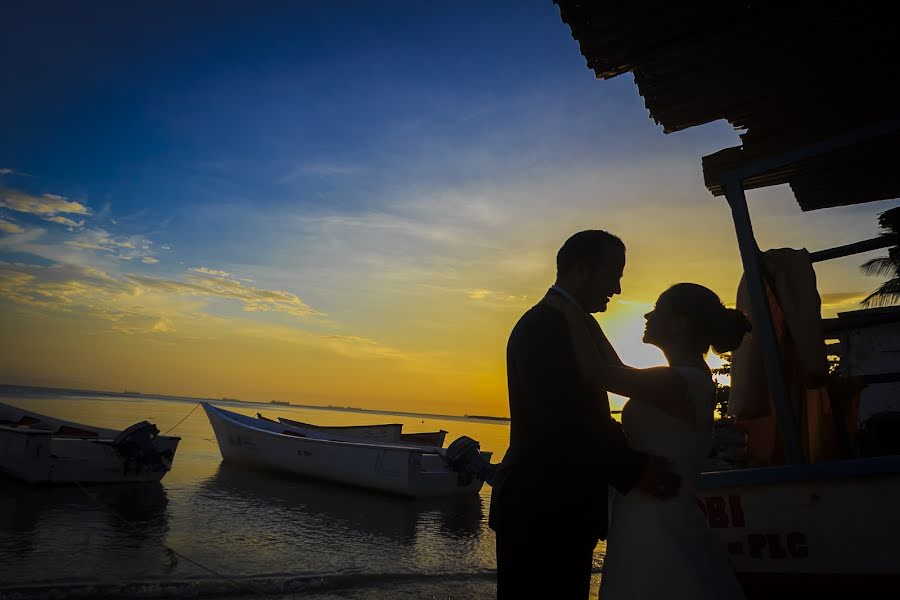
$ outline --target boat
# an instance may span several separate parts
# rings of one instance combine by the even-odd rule
[[[0,402],[0,473],[30,483],[115,483],[159,481],[171,470],[180,437],[161,436],[156,426],[144,420],[123,430],[108,429],[54,418]]]
[[[804,212],[899,198],[900,184],[895,168],[900,155],[900,125],[895,104],[885,101],[900,70],[894,51],[896,35],[888,12],[877,4],[853,10],[821,2],[812,8],[798,4],[695,3],[686,14],[684,5],[662,4],[649,11],[639,5],[555,0],[590,69],[602,80],[631,72],[652,118],[668,133],[723,120],[740,130],[741,144],[702,157],[703,181],[710,192],[727,200],[742,263],[751,319],[762,370],[756,380],[772,407],[762,415],[736,414],[752,434],[754,419],[768,427],[766,441],[779,451],[752,467],[702,473],[697,498],[714,536],[728,554],[749,598],[795,597],[834,598],[876,597],[900,586],[900,454],[896,407],[900,376],[896,331],[897,315],[839,313],[837,319],[813,319],[829,339],[839,339],[840,368],[823,378],[839,386],[868,385],[859,398],[891,402],[894,412],[886,414],[883,443],[865,447],[857,443],[868,428],[836,394],[798,400],[794,390],[805,392],[810,381],[789,348],[791,335],[779,335],[775,320],[786,323],[772,270],[755,237],[746,190],[781,185]],[[889,247],[895,256],[898,236],[884,236],[807,253],[806,265]],[[709,223],[700,213],[694,217],[698,236]],[[824,368],[825,356],[804,356]],[[878,328],[875,334],[860,335],[861,328]],[[833,446],[822,445],[825,433],[832,436]]]
[[[381,442],[405,444],[424,446],[442,447],[448,432],[444,430],[430,432],[402,433],[403,424],[386,424],[343,426],[319,426],[282,417],[278,417],[278,421],[286,425],[302,429],[308,429],[331,434],[343,438],[368,440],[374,442]],[[258,418],[266,418],[258,413]]]
[[[450,496],[478,493],[484,482],[457,465],[448,449],[356,440],[336,439],[327,432],[299,428],[226,410],[205,402],[203,406],[212,426],[224,462],[241,464],[253,468],[285,472],[300,476],[415,498]],[[491,452],[479,452],[481,460],[489,464]]]
[[[442,447],[445,441],[447,433],[446,429],[433,432],[425,432],[401,433],[400,440],[401,443],[406,443],[437,447]]]
[[[385,424],[342,426],[319,426],[282,417],[278,417],[278,421],[286,425],[297,428],[331,434],[340,438],[378,442],[396,443],[401,441],[402,429],[402,424]]]

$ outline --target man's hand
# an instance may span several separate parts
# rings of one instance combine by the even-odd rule
[[[673,497],[677,494],[681,484],[681,477],[672,471],[672,465],[671,461],[661,457],[650,455],[647,466],[638,483],[638,488],[648,494],[660,499],[667,499]]]

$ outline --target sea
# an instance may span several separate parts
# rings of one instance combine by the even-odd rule
[[[196,399],[100,393],[0,386],[0,401],[59,418],[118,430],[145,419],[182,438],[171,470],[159,484],[96,485],[28,485],[0,478],[0,599],[176,598],[433,599],[495,598],[495,537],[487,525],[491,487],[485,485],[478,495],[434,500],[415,500],[224,463],[208,419]],[[321,409],[226,400],[215,404],[249,415],[282,416],[320,425],[402,423],[404,432],[448,430],[447,443],[464,434],[480,442],[482,450],[493,452],[493,463],[501,459],[509,443],[509,422],[474,418]],[[602,541],[595,550],[592,593],[596,595],[605,547]]]

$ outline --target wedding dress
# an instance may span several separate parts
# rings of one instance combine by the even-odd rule
[[[653,599],[678,600],[728,600],[745,598],[723,548],[715,543],[696,498],[697,484],[704,460],[710,451],[715,387],[708,372],[695,368],[677,367],[677,371],[688,383],[689,394],[695,409],[695,422],[674,418],[649,402],[631,399],[623,408],[622,423],[630,446],[637,450],[669,459],[682,480],[678,496],[667,500],[659,500],[635,488],[626,495],[617,495],[614,501],[599,594],[600,600],[646,600]]]

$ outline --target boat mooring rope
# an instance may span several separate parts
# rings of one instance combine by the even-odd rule
[[[161,435],[164,436],[166,435],[176,428],[188,418],[201,404],[199,401],[188,413],[188,414],[172,427]]]
[[[170,568],[174,567],[177,561],[173,560],[174,556],[196,566],[201,569],[206,571],[222,580],[227,582],[240,589],[267,597],[275,597],[274,595],[262,589],[248,583],[239,581],[222,574],[211,568],[189,557],[165,544],[161,544],[170,560]],[[83,494],[96,504],[111,511],[117,518],[130,527],[131,523],[113,507],[107,503],[102,501],[90,493],[81,483],[76,481],[76,484]]]

